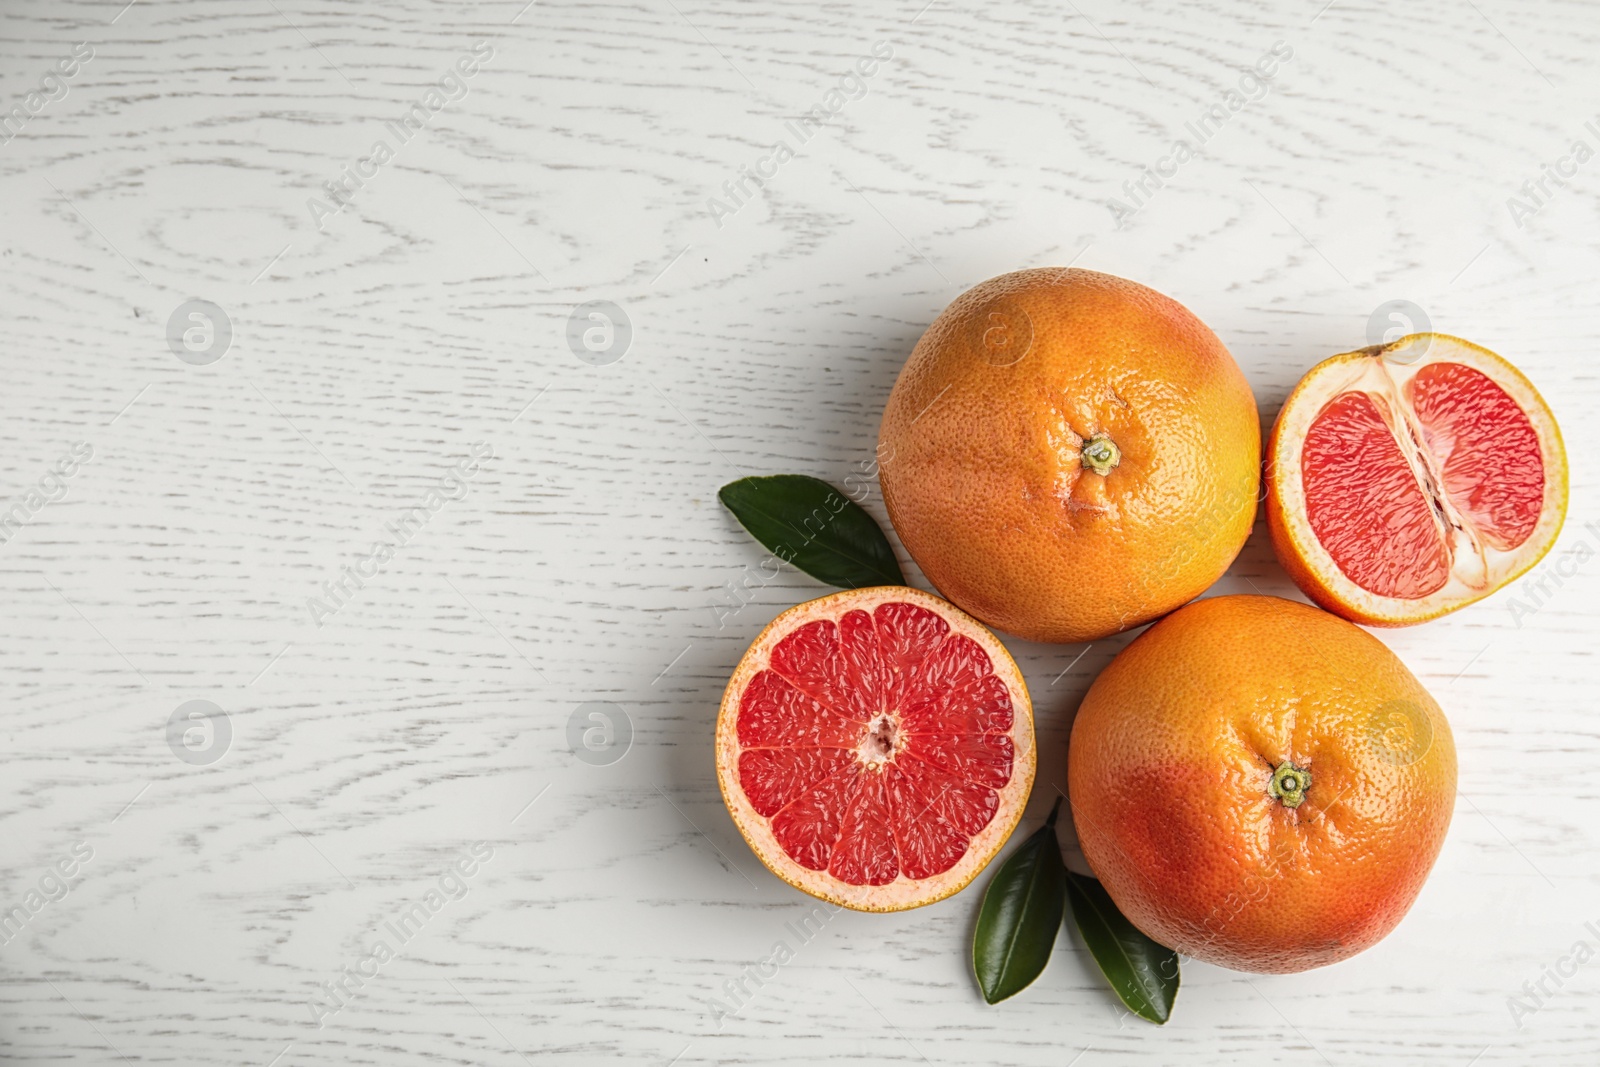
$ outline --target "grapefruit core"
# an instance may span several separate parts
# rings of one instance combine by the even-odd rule
[[[1033,782],[1036,760],[1030,699],[1020,672],[1002,644],[983,625],[937,597],[907,587],[875,587],[838,592],[791,608],[770,623],[746,652],[725,690],[717,723],[716,758],[721,793],[736,824],[755,854],[784,881],[823,900],[861,911],[897,911],[935,902],[964,888],[998,851],[1019,821]]]
[[[1289,574],[1311,599],[1345,618],[1376,625],[1404,625],[1430,619],[1481,599],[1533,567],[1555,543],[1568,504],[1566,456],[1554,416],[1531,383],[1505,359],[1467,341],[1441,334],[1414,334],[1391,343],[1329,358],[1309,371],[1286,401],[1268,443],[1268,523],[1275,550]]]

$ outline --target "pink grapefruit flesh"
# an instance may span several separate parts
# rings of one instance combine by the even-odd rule
[[[1400,625],[1431,618],[1485,597],[1530,568],[1551,548],[1564,518],[1567,498],[1566,457],[1554,416],[1530,382],[1500,356],[1467,342],[1442,334],[1423,334],[1326,360],[1305,376],[1286,402],[1269,443],[1269,526],[1280,560],[1310,598],[1345,617],[1378,625]]]
[[[840,592],[790,609],[769,625],[747,652],[726,688],[718,723],[717,756],[719,779],[730,812],[752,849],[780,878],[815,896],[858,910],[891,911],[927,904],[960,890],[981,870],[1016,826],[1031,787],[1035,767],[1031,707],[1024,682],[1007,651],[987,629],[945,601],[911,588],[881,587]]]

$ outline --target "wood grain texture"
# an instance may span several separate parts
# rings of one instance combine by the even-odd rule
[[[1519,227],[1506,201],[1593,131],[1600,13],[1579,1],[1151,0],[863,5],[620,0],[611,3],[18,0],[0,12],[0,103],[9,111],[80,41],[95,55],[0,151],[6,349],[0,483],[18,501],[79,441],[94,454],[0,551],[0,717],[8,752],[0,808],[0,908],[15,908],[81,842],[94,856],[0,948],[0,1058],[6,1062],[818,1064],[1593,1064],[1600,1049],[1600,961],[1580,967],[1538,1013],[1516,1020],[1507,1003],[1600,926],[1595,635],[1600,606],[1596,485],[1600,160],[1586,163]],[[983,1006],[966,961],[980,883],[945,903],[899,916],[837,914],[730,1019],[708,1006],[811,909],[746,850],[719,802],[709,742],[723,680],[761,624],[821,588],[788,570],[734,614],[715,610],[763,557],[714,496],[733,476],[798,470],[836,481],[870,467],[878,413],[901,362],[929,320],[963,288],[1008,269],[1070,262],[1135,278],[1175,296],[1212,325],[1245,367],[1269,423],[1296,378],[1317,359],[1364,344],[1373,309],[1394,299],[1518,362],[1554,405],[1573,461],[1572,510],[1559,550],[1585,556],[1536,597],[1530,583],[1436,623],[1383,635],[1451,714],[1461,758],[1461,801],[1438,869],[1399,932],[1357,960],[1299,977],[1248,977],[1191,963],[1166,1029],[1123,1017],[1072,934],[1034,988],[994,1009]],[[1076,702],[1125,637],[1065,649],[1011,641],[1039,708],[1040,780],[1025,833],[1049,810]],[[308,1005],[478,841],[494,856],[321,1028]],[[1109,206],[1278,41],[1294,52],[1270,82],[1120,228]],[[480,41],[494,56],[319,229],[308,205]],[[480,441],[494,456],[321,626],[307,606]],[[707,208],[879,41],[893,57],[730,218]],[[591,367],[567,346],[567,316],[585,300],[615,301],[634,327],[623,358]],[[234,336],[221,360],[194,367],[168,350],[167,319],[194,297],[224,308]],[[591,766],[568,748],[568,719],[590,700],[620,704],[633,723],[625,758]],[[168,717],[191,698],[220,705],[233,733],[222,759],[191,765],[167,745]],[[1258,530],[1218,590],[1293,593]]]

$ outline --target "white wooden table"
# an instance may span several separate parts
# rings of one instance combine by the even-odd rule
[[[5,341],[0,467],[14,520],[0,546],[1,909],[23,909],[0,949],[0,1057],[6,1062],[632,1064],[1593,1064],[1600,1055],[1600,960],[1576,964],[1576,942],[1600,950],[1596,482],[1600,164],[1570,150],[1600,151],[1600,11],[1577,3],[1072,0],[1062,5],[522,1],[16,0],[0,12],[0,104],[14,115],[0,153]],[[1382,634],[1447,707],[1461,756],[1460,798],[1446,848],[1420,901],[1393,937],[1352,962],[1296,977],[1252,977],[1189,963],[1173,1021],[1162,1030],[1123,1016],[1074,935],[1063,935],[1045,977],[1013,1002],[984,1007],[968,970],[979,883],[945,903],[898,916],[839,914],[729,1019],[711,1007],[810,907],[758,865],[723,812],[710,737],[721,685],[749,639],[779,610],[824,590],[802,574],[755,578],[762,551],[717,504],[716,488],[740,474],[801,471],[841,482],[871,461],[880,406],[918,333],[964,287],[1009,269],[1070,262],[1135,278],[1179,298],[1216,329],[1247,371],[1268,422],[1305,368],[1388,327],[1387,301],[1510,356],[1555,405],[1573,462],[1572,511],[1549,576],[1430,625]],[[1083,648],[1012,643],[1035,694],[1043,752],[1028,830],[1057,795],[1075,705],[1127,636]],[[1219,589],[1295,595],[1258,530]],[[599,299],[621,308],[631,331],[597,331],[568,342],[573,308]],[[1277,44],[1284,58],[1229,111],[1227,92]],[[1202,153],[1179,166],[1171,150],[1217,106]],[[1524,192],[1547,164],[1572,176]],[[748,605],[719,612],[748,575]]]

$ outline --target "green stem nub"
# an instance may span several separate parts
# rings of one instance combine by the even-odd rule
[[[1311,775],[1309,770],[1299,768],[1286,761],[1275,769],[1269,784],[1269,792],[1289,808],[1297,808],[1304,800],[1311,783]]]
[[[1098,434],[1086,440],[1081,450],[1081,458],[1082,466],[1102,476],[1106,475],[1120,463],[1120,450],[1108,436]]]

